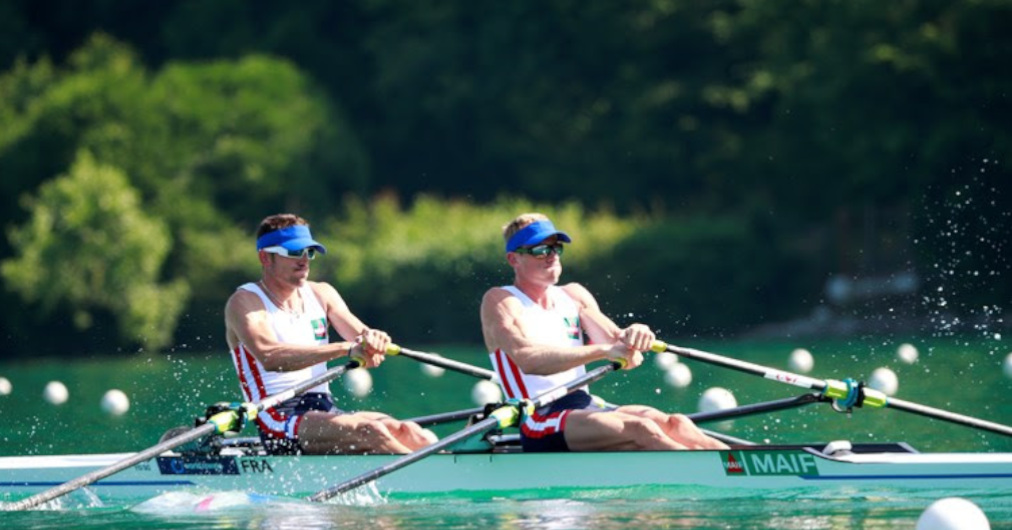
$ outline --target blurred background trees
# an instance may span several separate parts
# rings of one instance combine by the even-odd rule
[[[295,211],[311,220],[316,235],[336,250],[314,264],[316,278],[335,281],[357,312],[401,341],[476,342],[477,305],[486,287],[509,282],[498,234],[500,226],[520,211],[543,209],[578,238],[566,258],[568,278],[586,283],[619,320],[640,319],[671,335],[732,335],[820,311],[823,318],[884,317],[880,330],[915,319],[935,331],[1005,327],[1002,308],[1011,297],[1009,175],[1012,72],[1011,1],[908,1],[692,2],[681,0],[460,2],[367,0],[341,2],[169,1],[152,4],[113,1],[15,0],[0,5],[0,206],[4,355],[167,347],[221,348],[221,307],[234,286],[258,274],[251,239],[257,222],[270,212]],[[916,288],[889,300],[878,296],[912,273]],[[833,278],[841,289],[829,297],[824,288]]]

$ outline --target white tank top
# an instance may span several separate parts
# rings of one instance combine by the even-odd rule
[[[282,310],[276,306],[256,283],[246,283],[238,288],[257,294],[262,301],[267,311],[267,318],[279,342],[290,344],[309,345],[321,345],[329,343],[327,316],[317,298],[308,284],[301,287],[299,291],[304,302],[304,312],[297,316]],[[266,370],[263,366],[241,342],[232,352],[232,358],[236,368],[245,399],[250,402],[259,401],[323,373],[327,370],[327,364],[323,362],[300,370],[280,372]],[[328,384],[321,384],[309,390],[309,392],[330,393]]]
[[[554,309],[546,310],[514,286],[502,287],[523,303],[522,320],[529,339],[540,344],[567,347],[584,345],[582,330],[580,326],[578,306],[564,290],[556,286],[550,286],[547,295]],[[581,366],[547,376],[526,374],[515,364],[508,352],[498,349],[490,353],[491,362],[499,378],[504,395],[511,399],[524,399],[535,398],[547,391],[561,385],[565,384],[586,373],[585,367]]]

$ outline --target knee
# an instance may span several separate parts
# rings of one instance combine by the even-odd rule
[[[657,448],[659,444],[663,444],[667,437],[663,431],[656,422],[650,419],[638,417],[626,418],[625,429],[630,436],[631,441],[637,446],[636,449],[643,450]]]
[[[371,440],[387,440],[393,438],[392,430],[386,422],[382,420],[369,420],[361,422],[355,429],[361,438]]]
[[[667,421],[669,425],[675,428],[680,429],[688,427],[692,427],[695,425],[690,418],[683,414],[679,414],[675,413],[668,416]]]

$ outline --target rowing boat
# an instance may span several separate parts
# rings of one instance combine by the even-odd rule
[[[413,419],[422,425],[469,419],[468,427],[410,455],[279,456],[266,454],[256,438],[229,438],[241,429],[241,419],[320,382],[330,380],[356,364],[354,360],[286,392],[257,403],[212,405],[195,426],[170,430],[157,445],[140,452],[86,455],[0,457],[0,499],[5,509],[20,510],[39,506],[75,491],[93,503],[123,504],[181,490],[197,494],[228,491],[322,501],[371,482],[379,493],[390,496],[460,494],[495,496],[523,491],[564,492],[575,490],[629,488],[708,488],[707,496],[782,490],[813,490],[847,497],[859,491],[891,489],[921,490],[955,495],[980,493],[1012,495],[1012,453],[920,453],[905,443],[851,443],[847,441],[793,445],[759,444],[712,432],[732,447],[727,450],[626,452],[524,453],[514,431],[519,413],[537,407],[620,368],[617,362],[602,366],[525,404],[516,402]],[[1012,427],[885,396],[851,381],[818,380],[704,352],[658,343],[657,349],[815,391],[790,398],[689,415],[698,424],[828,402],[840,413],[863,407],[890,408],[1012,437]],[[404,350],[418,360],[454,369],[453,365],[426,354]],[[479,368],[470,369],[475,376],[486,377]]]
[[[685,486],[721,488],[730,491],[746,488],[751,491],[803,488],[839,488],[843,491],[872,488],[944,489],[956,493],[969,490],[1012,491],[1012,453],[919,453],[906,444],[853,444],[836,442],[829,444],[736,447],[726,451],[594,452],[582,453],[525,453],[507,444],[486,452],[455,451],[435,455],[376,481],[377,490],[386,495],[467,493],[500,495],[506,492],[535,489],[572,489]],[[176,491],[243,491],[257,494],[300,497],[396,460],[395,455],[267,456],[238,448],[227,448],[215,454],[165,453],[88,486],[92,495],[109,504]],[[0,491],[5,501],[20,499],[132,456],[129,452],[116,454],[0,457]]]

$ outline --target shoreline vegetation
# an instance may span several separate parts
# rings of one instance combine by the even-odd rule
[[[499,234],[500,226],[523,211],[543,211],[576,238],[565,257],[567,280],[587,284],[616,321],[645,321],[666,336],[732,337],[759,334],[868,334],[910,329],[930,333],[997,333],[1009,325],[1004,314],[1012,293],[1012,231],[1009,109],[1012,75],[1006,65],[1008,2],[906,3],[887,8],[872,0],[805,4],[602,1],[589,10],[563,2],[520,0],[490,9],[466,2],[441,5],[360,0],[332,3],[162,3],[124,15],[106,3],[87,0],[66,6],[19,2],[0,9],[0,120],[0,357],[165,350],[219,341],[223,304],[236,286],[258,275],[251,234],[263,216],[288,210],[302,215],[333,252],[313,263],[313,278],[333,282],[359,315],[408,343],[477,342],[479,299],[486,289],[509,281]]]

